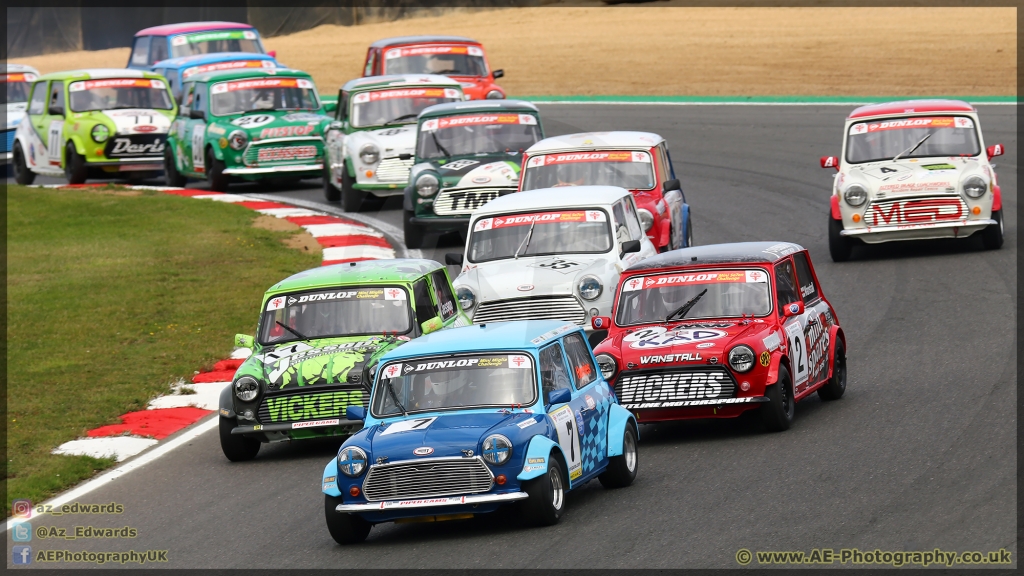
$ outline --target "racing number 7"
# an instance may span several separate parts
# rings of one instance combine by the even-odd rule
[[[422,427],[429,423],[434,419],[430,418],[423,418],[415,420],[416,424],[415,424],[409,429],[417,429]]]

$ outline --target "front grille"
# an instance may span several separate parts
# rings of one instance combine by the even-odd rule
[[[3,152],[12,152],[16,129],[5,130],[4,145]]]
[[[301,390],[297,392],[267,396],[263,398],[257,413],[259,421],[263,424],[330,419],[336,418],[345,419],[347,406],[360,406],[367,407],[368,398],[363,388],[353,387],[319,392]]]
[[[968,214],[968,207],[959,195],[945,195],[902,199],[875,201],[870,204],[864,216],[864,223],[868,226],[905,225],[927,224],[943,222],[965,220]]]
[[[104,149],[104,154],[107,159],[153,158],[162,158],[165,148],[166,134],[154,134],[117,135],[110,138]]]
[[[386,158],[381,161],[376,171],[377,181],[384,183],[407,183],[409,178],[410,171],[413,164],[413,158],[403,160],[397,157]]]
[[[723,367],[696,366],[692,367],[672,367],[663,369],[622,372],[615,386],[616,393],[620,403],[627,408],[655,408],[681,406],[699,401],[715,399],[734,398],[736,394],[736,384],[730,372]]]
[[[493,482],[491,473],[480,458],[467,458],[459,457],[404,461],[388,464],[371,465],[363,486],[363,492],[368,501],[395,500],[472,494],[485,492],[491,489]]]
[[[514,187],[505,190],[493,189],[453,189],[443,190],[435,200],[433,207],[435,214],[444,216],[453,215],[468,215],[477,208],[496,198],[503,192],[515,191]]]
[[[484,302],[480,304],[473,317],[474,323],[522,320],[563,320],[582,325],[586,319],[586,311],[577,299],[572,296],[557,296],[553,297],[544,297],[522,298]]]
[[[262,166],[281,166],[307,164],[317,161],[321,156],[319,138],[293,138],[286,141],[266,141],[250,144],[246,149],[243,155],[243,163],[247,166],[253,167]]]

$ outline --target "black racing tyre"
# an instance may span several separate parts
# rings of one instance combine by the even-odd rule
[[[984,248],[990,250],[999,249],[1003,244],[1003,222],[1002,209],[992,211],[992,218],[998,222],[988,226],[983,230],[981,235]]]
[[[842,341],[837,339],[835,345],[833,357],[833,375],[828,381],[817,390],[817,394],[822,400],[827,401],[837,400],[842,397],[845,391],[847,382],[847,371],[845,351]]]
[[[208,150],[206,156],[206,165],[207,179],[212,190],[219,192],[224,192],[228,189],[229,183],[229,176],[224,174],[225,167],[224,163],[216,158],[211,150]]]
[[[342,168],[340,197],[343,210],[347,212],[357,212],[361,210],[368,194],[364,192],[356,189],[354,187],[355,182],[353,177],[348,174],[347,168]]]
[[[841,235],[843,228],[842,220],[833,219],[830,214],[828,231],[829,247],[831,257],[834,262],[844,262],[850,259],[852,251],[852,240]]]
[[[339,201],[341,197],[341,193],[333,184],[331,176],[331,170],[329,164],[325,158],[325,163],[322,175],[324,195],[325,199],[330,202],[335,202]]]
[[[225,456],[232,462],[238,462],[252,460],[257,454],[262,444],[259,440],[241,435],[235,435],[231,434],[231,430],[236,426],[236,420],[219,416],[219,433],[222,450]]]
[[[768,430],[773,432],[784,431],[790,428],[794,417],[795,407],[791,378],[787,368],[780,364],[777,382],[766,387],[765,394],[769,401],[761,404],[760,409],[763,424]]]
[[[414,249],[418,249],[423,247],[424,237],[426,233],[425,228],[421,225],[410,222],[415,215],[415,211],[403,210],[403,223],[404,241],[407,248]]]
[[[325,518],[328,529],[333,539],[339,544],[345,545],[362,543],[366,539],[372,527],[371,523],[356,515],[336,511],[336,506],[342,503],[342,498],[325,494]]]
[[[65,151],[64,166],[65,176],[69,184],[80,184],[85,183],[88,173],[88,169],[84,157],[78,154],[73,143],[69,141],[66,145]]]
[[[15,180],[18,184],[25,185],[30,185],[35,181],[36,174],[27,167],[27,162],[22,148],[20,142],[16,142],[14,146],[13,157]]]
[[[610,489],[627,487],[632,484],[637,474],[638,464],[637,434],[631,422],[627,424],[623,439],[623,454],[611,457],[608,466],[604,472],[597,477],[604,487]]]
[[[166,185],[172,187],[184,187],[187,182],[187,178],[178,172],[172,148],[169,146],[165,148],[164,161],[164,172]]]
[[[561,460],[554,452],[549,456],[548,471],[539,477],[523,482],[522,489],[528,494],[528,498],[522,501],[523,519],[532,526],[548,526],[556,524],[559,520],[564,510],[565,504],[565,487],[566,477],[563,471]]]

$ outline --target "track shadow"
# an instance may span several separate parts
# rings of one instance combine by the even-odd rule
[[[984,252],[979,232],[969,237],[957,239],[913,240],[875,244],[864,244],[854,245],[850,261],[855,262],[859,260],[867,261],[890,260],[943,256],[979,252]]]

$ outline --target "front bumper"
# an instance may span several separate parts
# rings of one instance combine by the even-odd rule
[[[320,173],[323,169],[323,163],[314,164],[292,165],[258,168],[241,167],[237,168],[228,168],[223,171],[224,174],[229,175],[241,176],[252,175],[285,174],[291,174],[303,172],[315,172]]]
[[[86,160],[86,165],[91,168],[99,168],[108,169],[113,168],[119,171],[161,171],[164,169],[162,157],[149,157],[143,158],[124,159],[109,161],[92,161]]]
[[[4,152],[0,154],[0,165],[5,165],[10,163],[12,159],[12,152]]]
[[[880,243],[898,240],[961,238],[966,237],[990,225],[999,224],[995,219],[978,219],[933,223],[911,224],[866,227],[849,229],[844,229],[839,233],[845,237],[856,237],[867,243]]]
[[[487,504],[498,504],[523,500],[529,496],[524,492],[513,492],[500,494],[486,494],[402,500],[396,500],[364,503],[360,504],[339,504],[336,508],[336,512],[353,513],[377,512],[419,508],[430,508]]]
[[[236,435],[271,432],[288,432],[296,430],[315,428],[356,427],[362,428],[363,421],[354,421],[341,418],[317,421],[297,422],[291,422],[270,424],[240,425],[232,429],[231,434]]]

